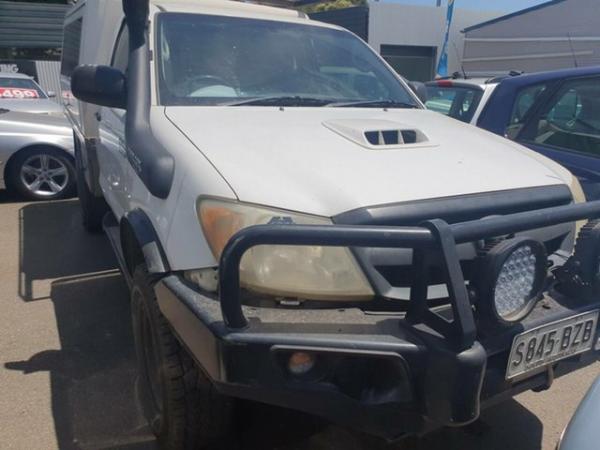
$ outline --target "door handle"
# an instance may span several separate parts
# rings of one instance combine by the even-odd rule
[[[94,114],[95,117],[97,121],[101,121],[102,117],[100,112],[98,111],[97,110]]]

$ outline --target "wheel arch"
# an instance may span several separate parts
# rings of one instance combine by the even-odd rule
[[[162,274],[170,271],[170,266],[163,248],[157,233],[151,221],[146,213],[142,210],[138,208],[126,213],[121,219],[119,224],[121,245],[125,267],[128,272],[129,276],[133,276],[136,266],[145,263],[150,274]]]

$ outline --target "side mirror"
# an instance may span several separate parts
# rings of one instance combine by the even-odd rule
[[[415,81],[409,81],[408,84],[411,89],[424,104],[428,99],[428,94],[426,85],[424,83]]]
[[[54,98],[56,97],[56,93],[53,91],[47,91],[46,93],[49,98]]]
[[[127,97],[125,75],[120,71],[109,66],[95,65],[83,65],[75,68],[71,78],[71,90],[74,96],[78,99],[85,102],[103,106],[122,109],[126,109]]]

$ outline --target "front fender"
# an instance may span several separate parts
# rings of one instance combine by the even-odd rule
[[[128,271],[132,275],[135,268],[135,265],[143,261],[146,265],[149,273],[154,274],[166,273],[170,271],[170,266],[163,248],[157,233],[151,221],[144,211],[140,209],[134,209],[123,216],[120,223],[120,231],[121,243]]]

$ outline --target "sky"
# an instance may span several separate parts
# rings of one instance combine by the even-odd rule
[[[455,0],[455,8],[464,8],[496,11],[509,13],[543,3],[549,0]],[[424,5],[435,5],[437,0],[381,0],[400,3]],[[442,0],[442,6],[447,5],[447,0]]]

